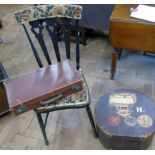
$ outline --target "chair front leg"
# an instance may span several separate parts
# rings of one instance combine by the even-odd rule
[[[44,138],[45,144],[48,145],[49,144],[46,133],[45,128],[46,123],[44,126],[43,120],[40,112],[39,114],[37,111],[35,111],[38,121],[39,124]]]
[[[86,107],[86,109],[87,113],[92,127],[94,132],[95,137],[99,137],[98,136],[95,125],[92,114],[91,110],[88,104]]]

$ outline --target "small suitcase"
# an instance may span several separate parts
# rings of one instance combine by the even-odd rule
[[[17,114],[20,114],[28,111],[32,109],[38,108],[43,105],[41,104],[39,103],[46,100],[47,100],[53,97],[61,95],[61,97],[64,97],[76,92],[82,90],[82,83],[83,83],[80,72],[76,70],[76,69],[73,64],[69,60],[65,60],[65,61],[45,67],[39,69],[30,73],[8,80],[5,82],[5,86],[8,100],[10,108]]]

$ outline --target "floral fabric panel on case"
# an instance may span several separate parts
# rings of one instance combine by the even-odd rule
[[[80,106],[81,105],[89,104],[89,99],[87,87],[85,83],[85,81],[83,81],[83,90],[80,91],[75,93],[75,94],[70,95],[64,98],[60,99],[53,103],[45,105],[45,106],[39,108],[37,108],[41,110],[42,109],[49,109],[64,107]]]

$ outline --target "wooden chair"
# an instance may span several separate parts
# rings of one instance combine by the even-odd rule
[[[66,56],[67,61],[71,61],[70,42],[70,24],[71,20],[76,20],[76,50],[75,48],[76,54],[76,67],[74,66],[81,74],[81,76],[83,79],[83,89],[80,91],[66,97],[62,98],[58,96],[54,98],[46,100],[39,102],[43,105],[41,107],[34,109],[45,141],[45,144],[48,145],[49,143],[47,137],[45,127],[46,129],[47,120],[50,112],[58,110],[78,108],[86,108],[87,113],[93,129],[95,135],[97,136],[96,130],[90,107],[91,102],[88,87],[85,79],[82,73],[82,69],[80,69],[80,59],[79,36],[79,30],[78,21],[81,17],[82,7],[78,5],[36,5],[38,6],[33,6],[26,9],[15,12],[14,15],[18,23],[20,23],[23,27],[30,43],[33,52],[39,67],[41,68],[44,66],[39,55],[35,46],[32,38],[29,32],[28,33],[27,25],[31,25],[31,30],[39,44],[47,61],[48,66],[53,66],[46,46],[43,34],[43,30],[45,30],[49,33],[54,49],[56,57],[57,63],[66,63],[66,60],[62,60],[59,50],[58,41],[57,26],[61,28],[64,34],[64,40],[65,44]],[[46,115],[44,122],[42,116],[42,115],[44,112]]]

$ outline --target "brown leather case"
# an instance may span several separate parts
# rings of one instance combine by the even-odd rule
[[[13,79],[11,79],[5,82],[5,86],[7,94],[7,96],[10,108],[17,114],[20,114],[30,110],[33,109],[37,108],[41,106],[40,102],[51,98],[60,94],[62,95],[62,97],[66,96],[81,90],[82,88],[82,79],[80,73],[76,69],[73,64],[69,60],[65,60],[65,61],[45,67],[39,69],[28,74],[17,77]]]

